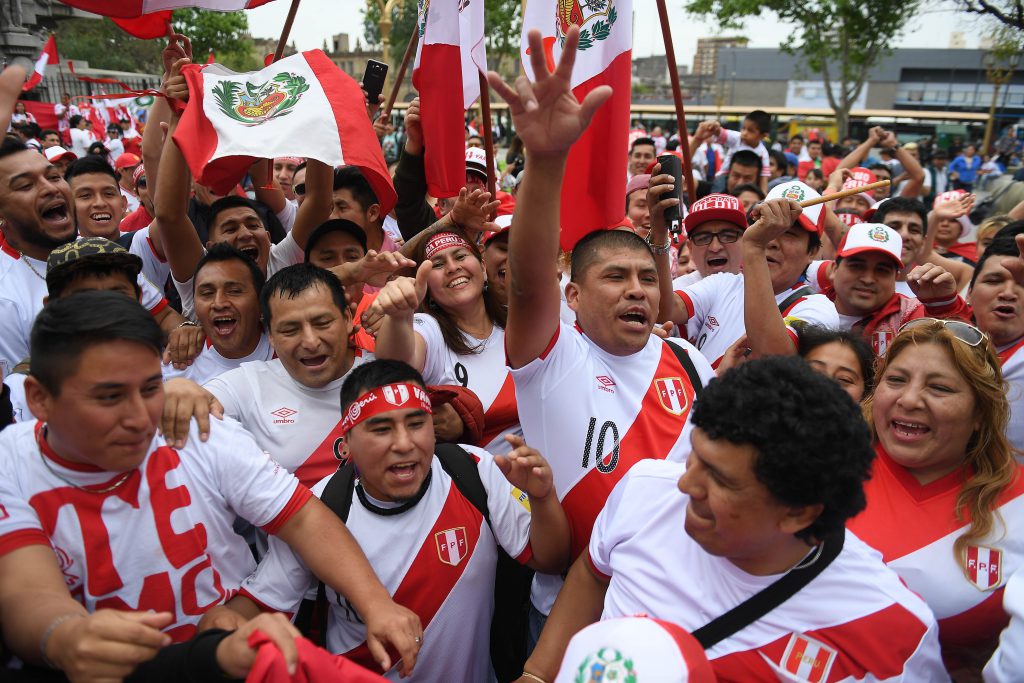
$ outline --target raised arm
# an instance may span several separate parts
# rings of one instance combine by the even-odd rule
[[[859,166],[868,155],[873,148],[876,147],[885,135],[886,131],[879,126],[875,126],[870,129],[867,139],[840,161],[836,169],[853,168]]]
[[[898,144],[895,134],[890,131],[880,142],[882,147],[892,149],[895,157],[903,167],[907,182],[899,196],[915,199],[919,196],[924,185],[925,175],[923,168],[915,157]]]
[[[651,222],[650,244],[659,252],[670,243],[670,236],[664,213],[666,209],[679,204],[679,199],[675,196],[674,177],[668,174],[661,174],[661,164],[656,164],[652,170],[652,176],[649,182],[647,198]],[[670,259],[672,254],[667,248],[663,253],[655,253],[655,258],[659,280],[660,300],[657,322],[662,323],[671,321],[678,325],[684,325],[688,319],[686,308],[673,290]]]
[[[256,200],[266,205],[275,215],[281,213],[285,207],[286,199],[283,191],[270,172],[267,159],[259,159],[250,167],[249,174],[253,184],[253,188]]]
[[[579,39],[579,27],[572,27],[555,72],[548,71],[540,32],[533,29],[528,36],[532,66],[537,80],[533,84],[524,76],[518,77],[514,90],[494,72],[488,74],[490,85],[508,103],[514,125],[526,149],[526,165],[514,215],[515,230],[510,232],[509,253],[510,288],[506,348],[510,365],[514,368],[522,367],[540,356],[551,341],[559,325],[558,256],[560,216],[560,192],[569,148],[582,134],[596,111],[611,94],[611,87],[600,86],[589,93],[581,104],[571,90],[571,77]]]
[[[294,225],[291,231],[292,238],[300,248],[304,250],[310,236],[315,229],[329,218],[333,207],[333,188],[334,168],[316,159],[308,159],[306,169],[306,196],[304,201],[298,209]]]
[[[426,346],[424,338],[413,330],[413,317],[427,291],[427,279],[433,266],[432,261],[424,261],[417,270],[415,278],[401,277],[388,282],[379,293],[374,305],[385,315],[376,337],[376,358],[400,360],[422,372],[425,364]]]
[[[922,264],[928,263],[940,266],[955,277],[958,291],[968,286],[974,271],[973,267],[961,261],[947,258],[934,250],[934,242],[938,223],[944,219],[955,219],[968,214],[972,209],[975,199],[975,194],[962,195],[959,199],[936,203],[928,215],[927,231],[920,259]]]

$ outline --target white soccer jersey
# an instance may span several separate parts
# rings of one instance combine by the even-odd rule
[[[706,361],[688,342],[666,342],[653,335],[642,350],[629,356],[616,356],[604,351],[577,328],[562,324],[544,354],[522,368],[513,370],[521,424],[527,442],[547,459],[553,471],[554,482],[570,524],[574,557],[586,548],[594,520],[613,487],[633,464],[645,458],[685,460],[690,450],[690,414],[694,392],[687,375],[669,344],[683,348],[705,384],[715,375]],[[537,574],[533,592],[533,605],[548,614],[561,585],[561,577]]]
[[[816,683],[843,681],[948,681],[941,659],[935,619],[925,604],[901,583],[899,577],[884,565],[878,554],[847,532],[842,552],[826,569],[798,593],[760,619],[705,651],[720,681],[805,681]],[[594,527],[589,556],[593,569],[610,579],[601,619],[642,614],[668,621],[692,633],[779,579],[780,575],[756,576],[746,573],[726,559],[708,554],[683,530],[688,498],[676,488],[686,465],[672,462],[646,462],[636,465],[611,494]]]
[[[208,442],[200,442],[194,423],[186,447],[173,451],[159,434],[154,438],[149,454],[121,485],[106,493],[81,490],[78,486],[108,487],[124,476],[64,460],[47,447],[38,421],[9,426],[0,436],[0,556],[29,545],[52,546],[72,596],[92,612],[104,608],[168,611],[176,618],[165,630],[176,642],[191,638],[203,613],[231,597],[255,565],[248,546],[231,528],[237,515],[273,534],[310,499],[310,492],[259,449],[253,439],[233,420],[213,424]]]
[[[1002,366],[1004,378],[1008,385],[1007,399],[1010,405],[1010,417],[1007,434],[1012,446],[1018,451],[1016,454],[1019,462],[1024,462],[1024,337],[999,349],[998,353]]]
[[[170,267],[166,260],[159,257],[156,252],[150,237],[150,225],[137,231],[133,237],[129,251],[142,260],[142,273],[148,280],[161,289],[166,282],[170,271]]]
[[[464,338],[471,347],[480,345],[480,353],[459,356],[446,346],[437,321],[430,314],[417,313],[414,317],[414,330],[424,339],[426,350],[423,377],[428,385],[444,384],[464,386],[474,392],[484,406],[485,432],[478,445],[495,454],[506,454],[513,450],[503,437],[507,434],[522,435],[517,409],[514,382],[506,364],[504,345],[505,331],[496,325],[488,339],[481,341],[463,333]]]
[[[870,481],[864,486],[868,507],[848,524],[848,528],[866,543],[880,551],[885,562],[898,573],[908,587],[925,600],[938,620],[942,645],[947,663],[952,669],[963,665],[962,652],[990,652],[1008,618],[1002,608],[1004,584],[1007,578],[1024,567],[1024,538],[1016,531],[1024,527],[1024,468],[1018,467],[1015,481],[1004,491],[995,504],[999,518],[992,533],[968,546],[963,557],[958,558],[954,552],[954,542],[967,531],[967,524],[953,514],[966,472],[962,469],[924,486],[879,447]]]
[[[742,274],[716,273],[676,293],[685,305],[690,321],[695,321],[699,326],[696,338],[691,340],[716,369],[729,347],[745,334],[744,309],[744,282]],[[795,345],[798,340],[798,332],[793,323],[805,323],[838,329],[839,321],[834,304],[825,295],[811,294],[787,306],[783,316],[787,330]],[[805,284],[802,280],[789,289],[775,296],[776,304],[781,305]]]
[[[295,241],[290,232],[281,242],[271,245],[266,275],[268,279],[278,271],[288,266],[304,262],[305,256],[304,252]],[[195,278],[190,277],[186,282],[180,282],[172,276],[171,279],[177,291],[182,303],[182,314],[187,318],[195,320],[193,283]]]
[[[162,373],[165,381],[174,378],[183,377],[201,385],[226,372],[240,367],[244,363],[256,361],[268,361],[276,357],[267,335],[263,332],[254,351],[243,358],[235,359],[226,358],[220,354],[207,338],[199,354],[188,367],[182,370],[177,370],[170,364],[162,364]]]
[[[422,499],[400,513],[354,493],[346,525],[366,555],[375,572],[395,601],[418,614],[424,629],[423,642],[411,681],[452,681],[481,682],[493,679],[488,651],[498,544],[521,563],[529,560],[530,501],[504,478],[487,452],[464,445],[477,458],[481,479],[487,492],[490,527],[478,510],[461,494],[435,457],[431,466],[430,483]],[[295,612],[308,589],[317,581],[289,546],[272,538],[269,552],[253,575],[244,582],[242,592],[262,605],[276,611]],[[349,602],[327,586],[326,591],[330,609],[326,640],[328,651],[344,654],[370,669],[377,670],[365,644],[365,626]],[[320,496],[329,478],[318,483],[313,492]],[[395,667],[385,675],[390,680],[400,680]]]
[[[1018,681],[1024,668],[1024,571],[1017,571],[1007,581],[1003,598],[1003,606],[1010,618],[1009,624],[1000,637],[999,646],[983,670],[983,678],[986,683],[1014,683]]]
[[[304,485],[311,487],[338,468],[340,456],[341,421],[340,390],[344,376],[323,387],[315,389],[302,385],[289,375],[279,359],[246,363],[211,380],[205,386],[223,405],[226,416],[236,419],[254,436],[258,444],[286,469],[295,474]],[[371,354],[356,355],[352,368],[373,359]]]

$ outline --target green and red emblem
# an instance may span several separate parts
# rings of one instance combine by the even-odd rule
[[[633,667],[633,660],[615,648],[609,647],[604,647],[586,657],[578,667],[574,683],[637,683],[638,677]]]
[[[304,77],[289,73],[280,73],[271,80],[258,85],[250,82],[243,83],[227,80],[222,81],[211,90],[222,113],[245,126],[256,126],[289,113],[309,88]]]

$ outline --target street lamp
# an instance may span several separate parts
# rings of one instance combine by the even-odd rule
[[[999,88],[1010,81],[1020,62],[1021,55],[1018,50],[1008,54],[994,50],[984,53],[982,60],[986,73],[986,78],[993,86],[993,95],[981,150],[983,155],[989,153],[990,146],[994,125]]]
[[[391,19],[391,15],[396,6],[400,6],[401,0],[367,0],[368,4],[374,4],[380,9],[380,19],[378,23],[382,46],[382,58],[384,62],[390,64],[390,34],[393,24]]]

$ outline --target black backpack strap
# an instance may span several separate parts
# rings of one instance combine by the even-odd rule
[[[329,609],[324,582],[318,582],[316,601],[304,599],[294,619],[295,626],[319,646],[326,645],[327,623]],[[345,523],[351,507],[354,489],[355,472],[354,463],[350,460],[341,465],[328,482],[319,499],[336,515]]]
[[[437,443],[435,447],[435,454],[444,470],[452,479],[455,485],[460,492],[483,516],[490,526],[490,519],[487,501],[487,492],[481,479],[476,460],[471,454],[456,444]]]
[[[665,342],[669,347],[683,368],[693,388],[695,399],[699,399],[703,390],[703,382],[692,360],[685,349],[667,340]]]
[[[845,530],[840,530],[823,540],[818,558],[789,571],[783,576],[736,607],[715,619],[692,633],[699,643],[707,650],[757,621],[790,598],[807,585],[835,560],[842,550],[845,540]]]
[[[782,302],[778,306],[779,310],[783,317],[787,316],[788,311],[799,299],[813,295],[814,292],[807,286],[803,286],[795,291]]]

